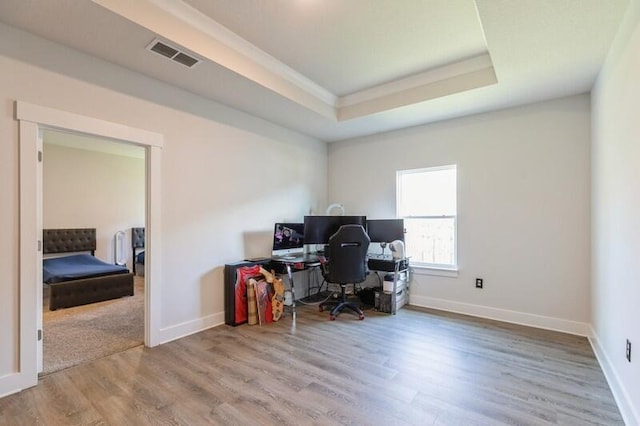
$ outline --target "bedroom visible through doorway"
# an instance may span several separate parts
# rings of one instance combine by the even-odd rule
[[[132,229],[144,227],[146,211],[146,178],[145,147],[94,137],[89,137],[73,133],[45,130],[43,134],[42,223],[44,229],[62,229],[95,228],[96,242],[95,258],[109,264],[123,263],[130,272],[134,267],[134,258]],[[49,310],[49,286],[44,283],[42,293],[43,355],[43,375],[144,344],[144,265],[138,265],[136,275],[133,280],[133,295],[54,310]]]
[[[38,385],[38,374],[43,368],[42,333],[42,234],[42,168],[43,132],[48,129],[92,136],[145,148],[146,182],[146,213],[145,218],[146,240],[145,244],[144,341],[145,346],[154,347],[162,342],[160,323],[162,292],[162,276],[160,267],[162,260],[162,240],[160,232],[162,220],[161,202],[162,186],[162,151],[164,138],[162,134],[99,118],[16,100],[15,114],[19,124],[19,197],[20,212],[19,231],[20,236],[19,245],[19,350],[16,356],[17,372],[12,377],[5,393]]]

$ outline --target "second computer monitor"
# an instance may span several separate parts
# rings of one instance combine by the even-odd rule
[[[366,230],[366,216],[304,216],[305,244],[328,244],[330,238],[342,225],[353,224],[362,225]]]
[[[380,219],[376,220],[367,220],[367,232],[370,238],[371,242],[386,242],[388,243],[396,240],[400,240],[404,242],[404,234],[405,232],[403,219]]]

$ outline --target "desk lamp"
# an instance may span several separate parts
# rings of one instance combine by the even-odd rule
[[[396,240],[388,244],[392,253],[393,258],[396,259],[403,259],[405,256],[405,249],[404,242],[400,240]]]
[[[331,211],[334,209],[339,209],[339,211],[338,215],[340,216],[344,216],[345,212],[345,210],[343,204],[338,203],[334,203],[334,204],[329,205],[326,210],[326,215],[329,216],[331,215]]]

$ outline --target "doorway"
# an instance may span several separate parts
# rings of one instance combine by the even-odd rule
[[[132,228],[144,227],[145,207],[145,149],[136,145],[46,129],[43,133],[42,185],[43,189],[43,229],[67,229],[88,228],[95,229],[96,250],[91,258],[112,265],[124,266],[130,273],[133,269]],[[124,297],[112,297],[108,300],[57,309],[50,296],[51,287],[47,282],[57,280],[49,278],[43,285],[43,302],[41,306],[43,338],[43,369],[39,374],[44,375],[100,358],[143,344],[144,338],[144,274],[140,273],[133,277],[133,293]],[[58,262],[60,258],[86,260],[89,252],[73,252],[66,254],[43,254],[43,263]]]
[[[160,206],[161,161],[163,137],[156,133],[73,113],[16,101],[16,116],[19,121],[20,157],[20,318],[19,373],[18,386],[23,389],[37,384],[38,372],[42,370],[42,361],[41,318],[38,314],[38,302],[41,307],[42,267],[41,235],[43,226],[42,219],[42,147],[43,130],[48,129],[97,137],[140,146],[145,149],[146,182],[145,221],[147,237],[146,246],[144,314],[144,340],[146,347],[159,344],[160,322],[161,278],[159,268],[161,260],[161,239],[159,234],[161,213]]]

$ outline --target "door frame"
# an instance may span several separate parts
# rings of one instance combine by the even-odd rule
[[[145,248],[146,255],[145,270],[145,286],[144,343],[150,347],[160,344],[161,289],[162,285],[160,269],[161,261],[161,171],[163,135],[157,133],[99,119],[56,109],[32,104],[17,100],[16,105],[16,117],[19,121],[19,187],[20,225],[19,236],[19,357],[18,390],[37,385],[38,377],[38,312],[37,303],[41,292],[42,256],[41,250],[42,220],[42,191],[41,164],[38,159],[42,144],[42,129],[48,129],[100,137],[137,145],[145,148],[146,177]]]

